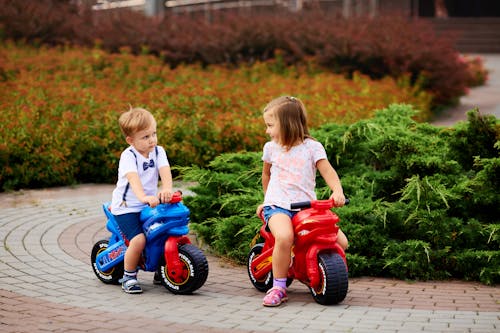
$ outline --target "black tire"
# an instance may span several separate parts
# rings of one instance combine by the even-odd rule
[[[338,304],[344,300],[347,294],[348,288],[348,274],[346,265],[341,256],[337,253],[320,253],[318,258],[320,277],[320,284],[317,290],[310,288],[313,297],[317,303],[324,305]]]
[[[107,271],[101,271],[97,268],[96,261],[97,256],[103,251],[107,249],[109,241],[107,240],[100,240],[94,244],[91,254],[91,260],[92,268],[94,272],[98,279],[107,284],[120,284],[119,281],[123,276],[124,272],[124,267],[123,262],[118,265]]]
[[[267,292],[272,286],[273,282],[273,278],[272,269],[262,280],[257,280],[254,276],[251,270],[251,263],[254,259],[260,255],[264,247],[264,243],[258,243],[253,246],[250,251],[247,257],[247,271],[251,282],[256,289],[262,292]]]
[[[267,292],[273,285],[273,275],[272,270],[266,275],[264,279],[260,280],[256,279],[251,271],[251,261],[255,258],[261,253],[265,243],[259,243],[254,245],[250,251],[247,258],[247,271],[251,282],[256,289],[263,292]],[[287,284],[286,282],[287,287],[291,285],[293,281],[293,278],[287,278]]]
[[[162,255],[160,259],[157,272],[164,287],[174,294],[190,294],[201,287],[206,282],[208,275],[208,262],[203,252],[195,246],[191,244],[185,244],[178,247],[180,261],[184,264],[181,280],[177,279],[177,281],[167,275],[168,270],[164,256]]]

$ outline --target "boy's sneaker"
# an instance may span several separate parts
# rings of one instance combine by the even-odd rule
[[[125,292],[131,294],[135,294],[142,293],[142,289],[136,279],[130,278],[131,279],[127,279],[122,282],[122,288],[124,291]]]
[[[162,284],[162,280],[157,270],[154,275],[153,282],[154,285],[160,285]]]
[[[278,306],[287,301],[288,299],[287,294],[285,289],[280,287],[276,286],[267,291],[266,295],[263,300],[263,305],[269,307],[273,307]]]

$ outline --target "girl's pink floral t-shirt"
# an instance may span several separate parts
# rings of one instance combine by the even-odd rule
[[[312,139],[307,139],[301,144],[293,147],[287,152],[285,148],[273,141],[268,142],[264,145],[262,161],[271,164],[271,172],[270,179],[264,199],[264,205],[269,206],[274,205],[286,209],[290,209],[291,203],[315,200],[316,173],[317,169],[316,164],[320,159],[327,159],[326,151],[321,143]]]

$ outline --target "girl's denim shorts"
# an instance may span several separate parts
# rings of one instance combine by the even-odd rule
[[[263,213],[264,219],[266,223],[266,230],[270,232],[268,225],[269,219],[274,215],[280,213],[284,214],[288,216],[289,216],[291,220],[298,212],[299,211],[293,211],[279,207],[273,205],[269,206],[265,206],[263,209]]]

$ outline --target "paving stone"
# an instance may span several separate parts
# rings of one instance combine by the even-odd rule
[[[152,285],[153,272],[140,272],[139,277],[145,293],[138,295],[127,295],[117,286],[103,284],[95,277],[90,266],[90,250],[97,240],[107,236],[101,203],[110,196],[112,185],[82,185],[69,188],[48,189],[36,191],[23,191],[22,195],[0,193],[0,207],[5,213],[0,218],[0,313],[0,332],[70,331],[107,332],[113,331],[130,332],[147,327],[149,332],[213,332],[217,333],[298,332],[408,332],[417,331],[436,332],[449,331],[492,332],[500,327],[500,288],[460,281],[438,282],[433,281],[409,283],[391,279],[363,278],[350,279],[349,293],[343,303],[336,306],[321,306],[314,301],[307,288],[299,283],[292,284],[289,291],[289,302],[278,308],[265,308],[261,305],[263,294],[251,287],[245,267],[232,264],[207,253],[210,273],[206,284],[193,295],[172,295],[164,287]],[[32,198],[23,202],[23,208],[9,206],[4,199],[10,196]],[[28,223],[19,217],[28,211],[34,212]]]

